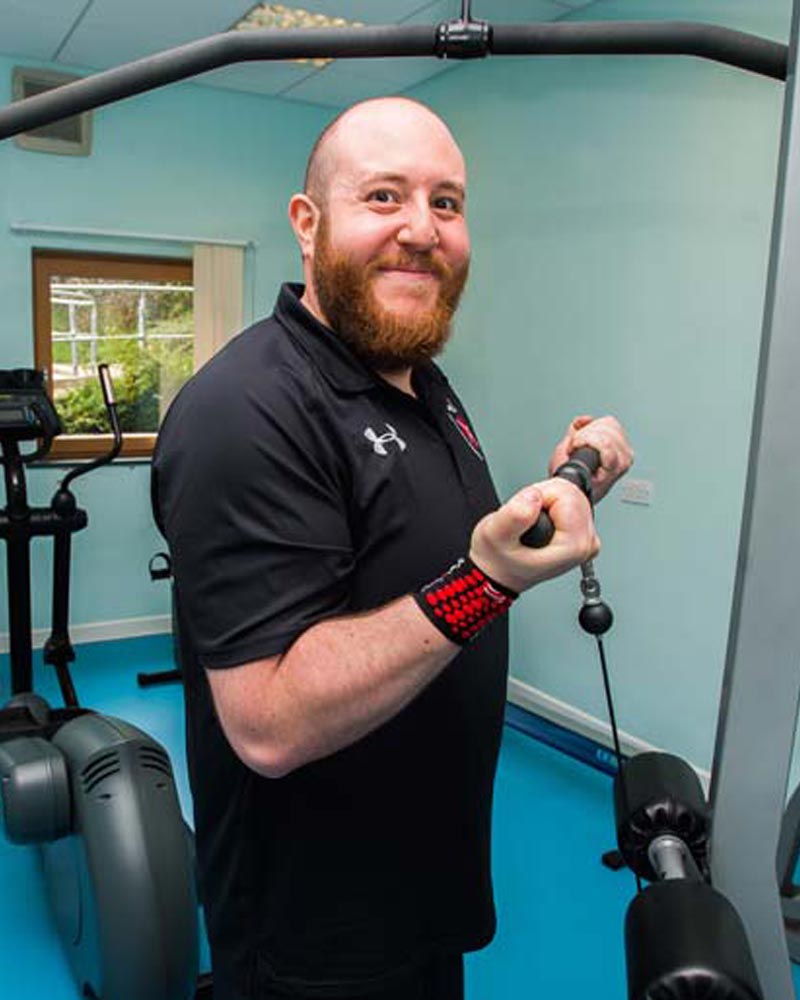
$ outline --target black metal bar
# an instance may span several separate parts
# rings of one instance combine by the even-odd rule
[[[56,535],[64,525],[65,519],[68,523],[70,532],[75,533],[81,530],[87,526],[88,520],[86,512],[78,507],[71,515],[59,516],[49,508],[29,508],[24,520],[24,524],[16,525],[21,519],[9,515],[6,509],[0,511],[0,540],[11,538],[16,533],[23,531],[30,537],[46,537]]]
[[[461,47],[457,35],[440,30],[440,26],[398,26],[352,28],[238,31],[219,34],[150,56],[14,103],[0,110],[0,139],[236,62],[326,57],[341,58],[375,58],[417,56],[461,58],[475,54]],[[492,26],[489,51],[496,55],[606,54],[611,55],[689,55],[710,59],[778,79],[785,79],[788,51],[786,45],[737,31],[701,23],[681,22],[611,22],[603,23],[549,23]]]
[[[162,684],[182,682],[182,673],[177,669],[170,669],[170,670],[151,672],[143,672],[137,673],[137,682],[138,686],[143,688],[162,685]]]
[[[7,577],[9,612],[9,638],[12,694],[33,691],[30,581],[30,558],[29,537],[17,535],[8,539],[7,562]]]
[[[233,31],[215,35],[117,67],[7,106],[0,113],[0,139],[94,108],[237,62],[331,57],[366,58],[387,56],[432,56],[436,54],[436,28],[431,26],[357,28]]]
[[[9,634],[12,695],[33,690],[30,577],[30,537],[27,520],[28,507],[23,464],[16,440],[3,441],[3,461],[7,502],[7,507],[3,512],[7,533],[7,583],[9,614]]]
[[[65,521],[61,529],[54,534],[54,552],[52,598],[52,619],[51,632],[44,648],[44,662],[55,667],[63,700],[66,707],[78,707],[78,701],[68,664],[74,661],[75,655],[69,636],[69,607],[71,551],[71,531],[69,522]]]
[[[765,38],[709,24],[675,21],[653,22],[630,22],[597,23],[593,22],[503,25],[494,26],[492,30],[492,51],[494,55],[563,55],[568,54],[637,55],[689,55],[716,61],[776,79],[785,80],[788,61],[788,46]]]
[[[109,464],[118,456],[123,444],[123,439],[110,371],[108,363],[100,363],[98,367],[98,376],[100,383],[107,414],[113,437],[111,447],[106,453],[87,463],[72,467],[60,484],[59,491],[65,499],[72,498],[68,501],[74,508],[74,499],[69,492],[71,484],[78,478],[91,472],[104,465]],[[58,505],[55,497],[53,503],[54,509]]]

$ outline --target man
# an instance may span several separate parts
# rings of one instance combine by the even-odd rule
[[[184,388],[165,421],[154,462],[154,507],[173,556],[186,686],[188,743],[201,882],[218,997],[227,1000],[329,997],[398,1000],[456,1000],[463,995],[462,953],[488,944],[495,926],[489,865],[491,795],[502,723],[507,663],[506,609],[518,593],[580,564],[599,549],[588,503],[578,489],[559,478],[528,487],[500,507],[476,436],[453,389],[430,359],[442,349],[467,275],[470,245],[464,213],[466,176],[463,158],[445,124],[424,106],[406,99],[379,99],[351,107],[324,132],[311,154],[304,193],[292,197],[288,213],[302,253],[305,286],[283,286],[274,315],[236,338]],[[577,445],[593,445],[603,458],[594,489],[601,496],[631,463],[630,449],[616,420],[574,420],[551,460],[559,465]],[[545,508],[557,529],[549,547],[532,551],[518,541]]]

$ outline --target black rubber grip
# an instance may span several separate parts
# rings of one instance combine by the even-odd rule
[[[591,502],[591,482],[592,476],[600,466],[600,456],[596,449],[589,447],[583,447],[575,450],[570,456],[569,460],[556,470],[555,476],[567,479],[583,491]],[[549,544],[555,531],[551,518],[543,510],[537,520],[520,538],[522,544],[532,548],[543,548]]]

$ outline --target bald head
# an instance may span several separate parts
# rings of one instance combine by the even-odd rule
[[[302,254],[305,288],[302,303],[311,313],[336,331],[379,371],[412,364],[437,353],[445,337],[468,271],[470,248],[465,214],[466,170],[462,153],[444,122],[424,104],[405,98],[381,98],[359,103],[338,116],[319,138],[310,157],[304,192],[291,196],[288,215]],[[385,350],[387,336],[392,346]]]
[[[326,203],[331,182],[341,161],[357,148],[361,137],[380,128],[411,127],[418,122],[439,131],[448,138],[454,148],[458,148],[450,130],[441,118],[421,102],[406,97],[383,97],[362,101],[344,110],[325,128],[316,141],[308,159],[305,176],[304,191],[320,208]]]

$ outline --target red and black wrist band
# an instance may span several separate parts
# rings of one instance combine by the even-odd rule
[[[473,639],[490,623],[507,612],[518,594],[490,578],[467,557],[460,559],[441,577],[425,585],[413,595],[419,607],[429,620],[449,639],[458,645],[465,645]]]

